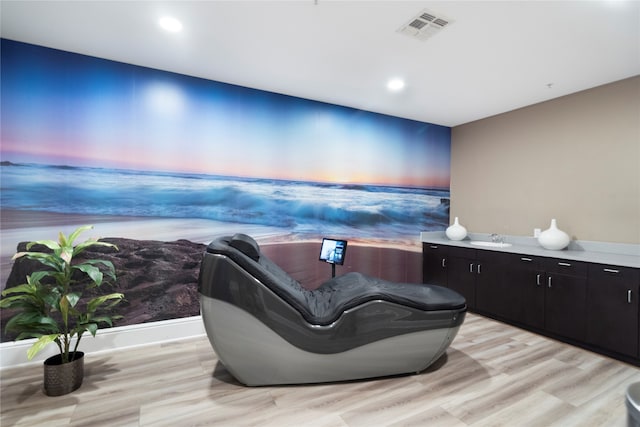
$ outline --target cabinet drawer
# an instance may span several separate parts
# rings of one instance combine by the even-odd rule
[[[540,269],[541,258],[532,256],[520,254],[508,254],[508,263],[514,267],[519,266],[523,268],[532,269]]]
[[[512,254],[501,252],[486,250],[476,250],[476,259],[480,262],[488,262],[496,264],[507,264],[510,260]]]
[[[549,258],[545,258],[542,262],[542,267],[546,272],[551,273],[555,273],[579,276],[587,276],[588,263],[570,260],[562,259]]]
[[[423,249],[423,253],[428,254],[435,254],[446,255],[448,252],[449,246],[431,243],[426,243],[424,241],[422,245]]]
[[[588,275],[590,279],[605,280],[609,280],[613,278],[617,278],[626,282],[637,284],[640,282],[640,269],[610,265],[600,264],[589,264],[588,269]]]
[[[450,256],[465,258],[474,259],[476,258],[476,249],[451,246],[450,248],[449,246],[449,252],[448,252]]]

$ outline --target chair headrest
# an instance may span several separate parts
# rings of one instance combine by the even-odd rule
[[[230,240],[229,245],[233,247],[249,257],[255,261],[258,261],[260,254],[259,247],[256,241],[251,237],[245,234],[240,233],[236,233]]]

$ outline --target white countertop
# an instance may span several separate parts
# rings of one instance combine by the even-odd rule
[[[470,241],[491,241],[490,234],[470,233],[464,240],[458,241],[449,240],[443,230],[433,232],[420,232],[420,241],[428,243],[491,251],[555,258],[636,268],[640,268],[640,245],[634,244],[582,241],[571,241],[567,249],[559,250],[548,250],[539,245],[536,238],[519,236],[504,236],[504,242],[513,244],[508,247],[484,247],[472,245]]]

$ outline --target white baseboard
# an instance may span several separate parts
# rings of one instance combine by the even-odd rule
[[[175,319],[98,330],[95,338],[86,333],[82,339],[79,350],[92,354],[165,342],[205,335],[204,327],[201,316]],[[27,359],[27,350],[35,340],[25,340],[0,343],[0,369],[31,364],[40,364],[47,358],[57,353],[57,347],[52,343],[31,360]]]

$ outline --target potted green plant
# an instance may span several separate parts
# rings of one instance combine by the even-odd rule
[[[103,246],[118,249],[115,245],[95,239],[89,239],[74,246],[74,242],[81,233],[94,227],[88,224],[78,228],[67,237],[61,231],[57,240],[41,240],[28,243],[25,252],[17,252],[12,259],[24,258],[37,261],[45,267],[28,275],[24,284],[5,289],[0,300],[0,309],[15,309],[16,313],[10,318],[5,327],[6,331],[17,333],[16,340],[37,338],[26,354],[29,360],[49,344],[55,343],[59,350],[58,354],[47,359],[44,363],[44,390],[47,395],[60,395],[68,393],[80,387],[84,376],[84,353],[77,349],[84,334],[88,332],[94,337],[101,324],[112,326],[114,320],[123,316],[110,314],[110,309],[123,300],[124,295],[120,293],[101,294],[98,290],[116,279],[114,264],[107,260],[93,259],[80,261],[75,258],[90,246]],[[29,251],[36,245],[43,245],[42,251]]]

